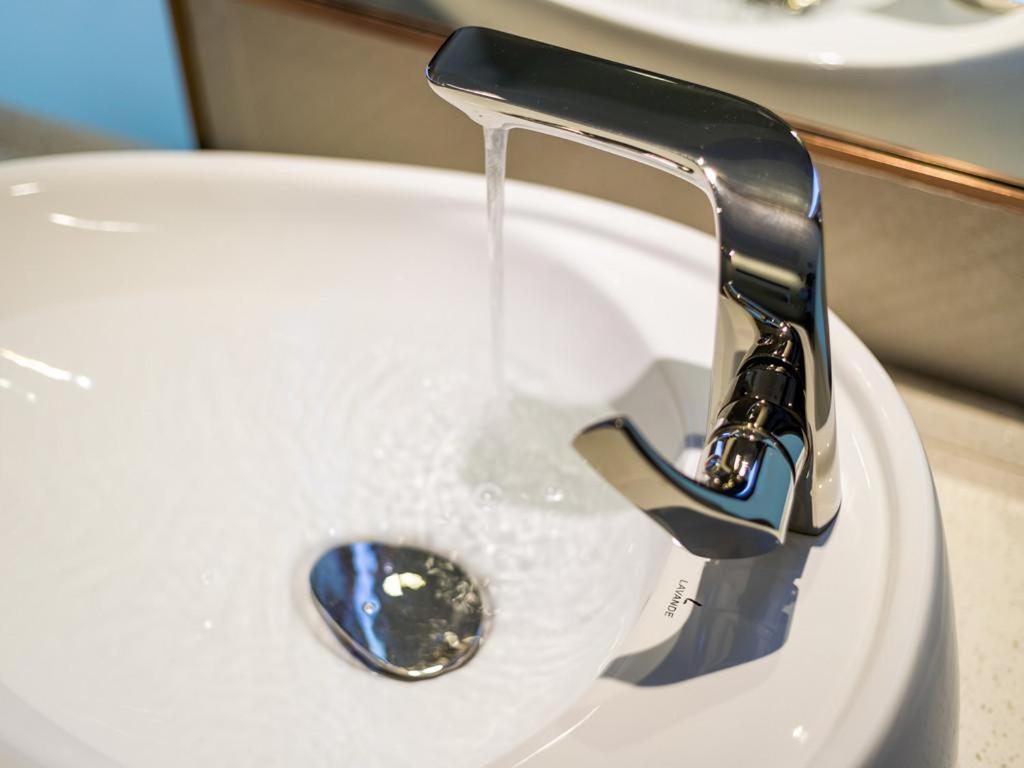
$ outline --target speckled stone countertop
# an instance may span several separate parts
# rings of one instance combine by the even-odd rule
[[[930,461],[940,502],[950,562],[955,605],[960,665],[960,724],[959,767],[988,766],[995,768],[1024,766],[1024,409],[941,386],[894,371],[896,383],[916,422]]]

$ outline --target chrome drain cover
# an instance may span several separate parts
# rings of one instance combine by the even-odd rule
[[[476,653],[482,641],[484,610],[482,594],[472,578],[455,562],[423,549],[362,541],[332,547],[317,560],[310,572],[310,585],[318,610],[341,643],[370,669],[404,680],[420,680],[439,676],[464,664]]]

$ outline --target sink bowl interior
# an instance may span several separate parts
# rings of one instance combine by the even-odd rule
[[[660,529],[602,484],[568,446],[576,431],[596,418],[626,411],[663,452],[691,462],[703,435],[714,322],[715,242],[705,235],[636,211],[524,184],[509,187],[506,337],[511,397],[498,399],[491,375],[483,180],[459,174],[348,162],[221,154],[128,154],[6,163],[0,167],[0,230],[5,240],[0,302],[0,579],[0,761],[19,766],[478,765],[494,760],[533,766],[660,764],[683,743],[693,764],[746,764],[770,755],[780,765],[861,765],[881,753],[897,726],[909,750],[948,743],[950,710],[937,711],[955,666],[941,535],[928,467],[908,415],[880,366],[841,321],[831,321],[844,507],[827,536],[799,537],[770,557],[707,563],[670,544]],[[316,614],[308,590],[308,569],[328,547],[358,538],[424,547],[454,559],[483,585],[492,615],[484,646],[465,667],[434,680],[406,683],[371,674],[347,657]],[[703,604],[699,609],[675,596],[683,580]]]
[[[669,545],[657,528],[604,485],[568,447],[575,430],[610,411],[654,361],[630,318],[595,284],[561,258],[555,242],[510,242],[509,325],[511,377],[520,383],[508,404],[497,401],[487,364],[488,293],[481,199],[449,206],[440,218],[417,194],[384,180],[276,177],[269,186],[242,173],[208,184],[162,160],[153,169],[160,182],[116,158],[109,161],[99,196],[86,158],[48,173],[45,164],[8,168],[1,189],[34,182],[40,191],[8,198],[2,209],[8,252],[0,304],[0,419],[5,437],[0,446],[0,582],[0,613],[16,617],[0,638],[0,684],[78,739],[127,764],[213,764],[247,759],[262,764],[319,764],[344,744],[346,764],[395,765],[428,748],[435,764],[477,765],[495,758],[564,709],[593,682],[636,617]],[[493,614],[484,650],[459,673],[416,686],[381,679],[350,663],[313,611],[308,594],[308,567],[328,546],[356,538],[415,544],[452,556],[485,584]],[[668,382],[652,382],[641,398],[654,413],[672,413],[665,435],[685,434]],[[223,734],[245,734],[244,743],[225,743]]]

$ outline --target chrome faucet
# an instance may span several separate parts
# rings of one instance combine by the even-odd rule
[[[573,445],[606,480],[695,554],[716,558],[745,557],[765,552],[784,542],[787,530],[816,535],[828,527],[838,512],[840,500],[818,177],[809,155],[794,131],[773,113],[746,100],[694,84],[492,30],[465,27],[451,34],[427,67],[427,78],[434,91],[487,128],[522,128],[569,139],[664,170],[701,188],[709,196],[716,218],[720,259],[720,284],[707,439],[697,480],[685,475],[659,454],[625,415],[586,427]]]

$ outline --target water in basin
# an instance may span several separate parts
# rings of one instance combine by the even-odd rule
[[[157,167],[161,185],[112,162],[105,196],[92,195],[93,179],[70,164],[38,177],[40,193],[12,198],[0,214],[14,254],[1,289],[0,426],[11,438],[0,442],[0,613],[0,680],[24,721],[36,717],[58,725],[63,739],[124,765],[337,764],[379,765],[408,765],[427,749],[434,764],[477,765],[496,758],[569,706],[601,672],[638,613],[668,545],[661,532],[596,478],[569,446],[578,427],[613,410],[610,401],[650,362],[641,340],[600,288],[529,242],[507,275],[510,307],[530,296],[524,310],[509,310],[510,377],[519,393],[495,406],[488,356],[488,298],[482,205],[456,205],[442,220],[430,215],[414,188],[326,175],[254,184],[245,169],[219,180]],[[452,558],[480,579],[493,605],[492,627],[480,653],[456,674],[412,686],[374,675],[344,658],[309,599],[308,571],[326,548],[357,539],[423,547]],[[571,313],[554,298],[568,291],[578,296]],[[615,339],[589,339],[594,326],[614,330]],[[117,222],[126,226],[72,227],[67,222]],[[8,167],[4,185],[26,181]]]
[[[509,185],[508,254],[504,273],[507,404],[493,397],[484,182],[468,175],[351,162],[223,154],[128,154],[10,162],[0,168],[0,548],[0,764],[85,768],[175,765],[594,765],[657,764],[684,745],[693,764],[864,765],[884,743],[889,765],[946,754],[955,728],[955,656],[939,517],[924,452],[892,383],[846,326],[831,317],[845,508],[828,535],[762,558],[710,564],[671,546],[655,524],[606,490],[568,445],[579,426],[613,412],[628,413],[667,456],[702,444],[715,313],[715,240],[694,230],[607,203],[528,185]],[[353,540],[427,549],[462,565],[482,587],[494,612],[485,645],[459,672],[413,685],[369,673],[340,647],[309,599],[309,572],[324,551]]]

